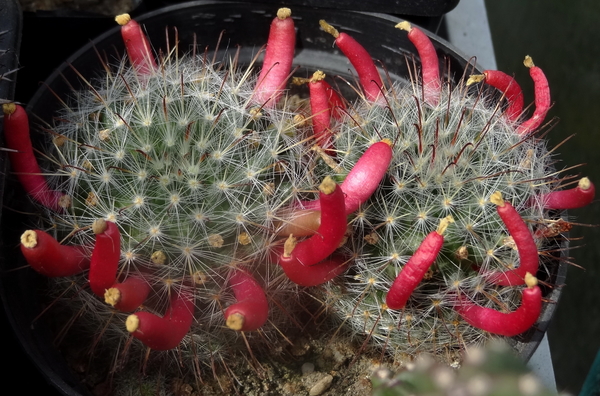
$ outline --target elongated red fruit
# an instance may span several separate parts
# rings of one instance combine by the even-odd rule
[[[116,224],[112,222],[102,219],[98,219],[93,223],[92,228],[96,238],[92,254],[89,275],[89,281],[91,289],[97,296],[103,298],[106,290],[113,286],[116,281],[116,277],[120,258],[120,233]]]
[[[340,187],[330,177],[326,177],[319,186],[320,194],[320,198],[321,214],[319,227],[315,234],[301,242],[297,242],[295,238],[291,233],[284,246],[284,251],[280,258],[281,265],[311,266],[320,262],[333,253],[339,246],[344,237],[347,226],[344,201],[344,195]]]
[[[294,55],[296,38],[295,27],[289,8],[281,8],[277,11],[277,15],[273,20],[271,24],[262,68],[255,87],[252,99],[254,103],[267,108],[275,106],[281,96],[290,72]]]
[[[115,17],[116,22],[121,26],[121,33],[127,52],[130,61],[140,75],[147,75],[157,70],[158,66],[151,49],[150,42],[140,26],[135,20],[131,19],[130,15],[125,13]]]
[[[495,192],[490,198],[491,202],[497,205],[496,209],[500,217],[505,225],[517,248],[519,256],[519,267],[503,271],[492,272],[485,275],[488,282],[503,286],[512,286],[524,284],[526,272],[533,274],[537,273],[539,262],[538,250],[531,232],[515,208],[508,202],[504,201],[500,192]]]
[[[529,68],[530,75],[534,83],[534,89],[535,109],[531,118],[521,123],[516,131],[521,135],[525,135],[536,130],[544,120],[550,108],[551,102],[550,91],[548,81],[544,73],[539,67],[535,66],[530,56],[525,56],[524,65]]]
[[[454,221],[450,216],[441,220],[437,229],[426,236],[412,256],[403,267],[393,283],[386,297],[386,304],[388,308],[398,310],[403,308],[414,290],[422,280],[425,274],[437,257],[443,245],[444,239],[443,234],[450,223]]]
[[[138,276],[130,276],[122,282],[113,284],[110,288],[105,291],[104,298],[106,303],[111,305],[116,309],[123,312],[131,312],[138,308],[146,299],[151,289],[149,283],[144,279]]]
[[[577,187],[570,189],[555,191],[545,194],[540,197],[543,203],[545,209],[555,209],[559,210],[566,209],[573,209],[583,207],[591,203],[595,196],[595,186],[586,176],[585,178],[580,179]]]
[[[415,47],[421,60],[423,93],[425,102],[434,106],[438,104],[441,90],[441,84],[438,57],[432,42],[429,38],[423,31],[406,21],[397,24],[395,27],[408,32],[408,37]]]
[[[44,231],[38,230],[27,230],[21,236],[21,250],[27,262],[34,270],[43,275],[50,277],[64,277],[74,275],[88,269],[90,265],[90,260],[89,255],[82,246],[76,246],[62,245],[53,237]]]
[[[305,266],[299,265],[285,261],[280,261],[280,264],[287,277],[293,282],[301,286],[310,287],[320,285],[333,279],[342,273],[348,268],[350,261],[345,259],[341,256],[334,255],[332,257],[324,260],[313,266]]]
[[[329,149],[333,147],[332,140],[332,134],[330,128],[332,114],[329,97],[327,90],[328,86],[324,81],[325,75],[322,71],[316,71],[308,82],[310,99],[312,126],[316,144],[325,149]]]
[[[62,197],[66,197],[63,193],[51,189],[48,185],[39,167],[35,157],[30,136],[29,121],[25,109],[20,105],[13,103],[2,104],[4,116],[4,134],[6,147],[14,151],[9,151],[8,154],[12,168],[25,191],[30,197],[45,207],[54,211],[61,211],[68,205],[68,201]]]
[[[541,291],[537,284],[537,279],[528,272],[526,277],[527,288],[523,289],[521,305],[515,311],[505,313],[489,308],[479,306],[470,301],[460,301],[455,309],[463,318],[464,320],[472,326],[491,333],[504,336],[511,337],[515,336],[524,332],[533,326],[539,317],[541,310]]]
[[[383,87],[383,82],[375,64],[370,55],[363,46],[358,43],[354,38],[347,34],[338,32],[334,27],[330,25],[324,20],[320,20],[320,25],[323,30],[333,36],[336,44],[348,59],[357,72],[359,79],[367,100],[374,102],[380,97]]]
[[[477,82],[483,81],[487,84],[501,91],[508,102],[508,106],[503,114],[511,121],[516,121],[523,112],[524,99],[521,87],[513,77],[503,72],[496,70],[485,70],[482,75],[476,75],[470,76],[467,82],[467,86]]]
[[[129,315],[126,321],[126,328],[133,336],[141,341],[150,348],[156,350],[169,350],[177,347],[183,338],[189,331],[194,318],[194,299],[191,294],[182,292],[172,296],[169,308],[162,318],[149,312],[139,312]]]
[[[392,142],[387,139],[383,139],[382,141],[372,144],[359,159],[341,184],[341,188],[345,195],[345,209],[346,215],[352,214],[366,201],[367,201],[376,190],[387,171],[392,158],[393,152],[391,146]],[[302,203],[305,210],[310,210],[319,209],[319,200]]]
[[[224,315],[226,320],[226,324],[230,329],[238,331],[253,331],[262,327],[268,319],[269,307],[267,299],[263,289],[253,276],[244,269],[236,269],[228,281],[230,285],[237,301],[226,309]]]

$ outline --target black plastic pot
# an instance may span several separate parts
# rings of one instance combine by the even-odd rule
[[[62,393],[68,395],[88,394],[87,389],[77,379],[56,347],[45,316],[41,314],[44,304],[34,290],[45,280],[27,268],[16,270],[26,265],[16,248],[18,235],[32,222],[24,214],[32,211],[19,186],[9,176],[8,187],[4,196],[6,204],[2,219],[2,239],[5,243],[0,282],[6,307],[12,318],[14,328],[26,350],[47,379]],[[215,48],[222,32],[219,57],[225,53],[233,54],[239,46],[241,63],[248,62],[266,41],[269,24],[278,6],[271,4],[233,3],[200,1],[173,5],[135,18],[144,26],[155,48],[166,48],[165,27],[169,27],[172,38],[176,26],[180,48],[187,49],[196,41],[200,47]],[[398,19],[389,15],[294,6],[293,11],[298,33],[295,63],[298,75],[306,77],[319,68],[331,75],[338,74],[350,78],[348,61],[332,45],[332,41],[319,28],[318,19],[325,19],[331,24],[349,32],[368,49],[372,57],[382,62],[393,79],[406,79],[408,75],[405,55],[411,56],[414,52],[412,44],[394,26]],[[46,79],[45,83],[28,102],[29,114],[51,123],[53,113],[60,105],[56,97],[65,97],[71,90],[83,86],[77,73],[87,77],[94,76],[100,69],[98,54],[109,59],[117,59],[124,50],[117,25],[75,53]],[[525,360],[532,355],[546,330],[557,304],[546,304],[538,326],[526,334],[521,341],[515,339],[515,346]],[[432,37],[439,56],[445,58],[448,66],[448,77],[456,83],[469,63],[467,58],[442,38]],[[555,285],[563,285],[567,267],[556,264],[554,273],[548,282]],[[545,299],[558,302],[561,287],[545,290]]]

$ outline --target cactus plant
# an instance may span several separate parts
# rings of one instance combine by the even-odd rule
[[[531,119],[521,107],[517,82],[494,71],[461,79],[457,86],[440,78],[440,62],[426,34],[405,22],[397,24],[415,44],[421,62],[413,61],[414,73],[410,82],[383,78],[365,49],[350,36],[320,21],[357,70],[356,98],[342,99],[320,70],[309,79],[294,79],[295,84],[310,84],[310,98],[300,97],[284,89],[291,75],[294,32],[289,10],[283,8],[273,19],[263,65],[211,60],[205,53],[182,54],[177,45],[156,57],[139,25],[127,16],[118,17],[128,55],[116,67],[103,62],[104,75],[85,81],[88,89],[74,91],[52,123],[44,126],[49,139],[39,172],[29,139],[21,139],[11,164],[40,211],[38,228],[23,235],[21,249],[33,268],[51,277],[47,290],[57,307],[65,306],[75,313],[74,320],[65,319],[61,334],[77,323],[93,334],[87,352],[105,354],[110,362],[103,373],[111,378],[126,364],[140,364],[146,374],[160,360],[174,358],[183,375],[194,375],[200,385],[205,371],[229,370],[225,355],[255,356],[269,351],[268,346],[286,341],[304,319],[308,304],[302,299],[307,291],[334,324],[322,337],[348,336],[372,343],[394,359],[429,352],[448,362],[460,361],[465,345],[480,344],[496,336],[514,336],[525,332],[537,319],[542,301],[536,277],[551,287],[550,259],[562,225],[569,225],[556,211],[591,203],[595,186],[585,177],[572,189],[572,177],[554,169],[553,155],[541,136],[550,93],[543,72],[526,57],[536,88],[536,107]],[[6,134],[28,134],[23,108],[15,104],[4,105]],[[127,377],[117,376],[120,391],[127,392]],[[489,94],[488,86],[496,87],[499,92]]]
[[[422,355],[406,369],[396,374],[386,369],[379,369],[372,375],[373,389],[373,396],[429,395],[434,396],[452,395],[454,394],[491,396],[496,395],[527,395],[550,396],[559,394],[546,388],[540,379],[534,375],[526,365],[512,353],[509,346],[498,339],[485,346],[473,346],[466,349],[466,357],[459,369],[454,369],[437,362],[430,356]]]

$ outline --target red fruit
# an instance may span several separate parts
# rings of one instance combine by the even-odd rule
[[[138,312],[127,317],[126,324],[127,331],[131,333],[133,337],[138,339],[151,349],[160,350],[168,350],[177,347],[183,338],[188,333],[194,318],[194,299],[191,294],[182,292],[172,296],[169,308],[162,318],[149,312]]]
[[[237,302],[229,306],[225,311],[226,326],[237,331],[253,331],[258,329],[264,325],[268,318],[269,309],[268,302],[263,289],[251,274],[242,269],[237,269],[230,278],[229,282]]]
[[[342,273],[348,268],[350,261],[345,259],[341,256],[332,255],[332,257],[324,260],[315,265],[309,266],[298,265],[295,263],[291,263],[284,261],[279,262],[287,277],[293,282],[301,286],[310,287],[320,285],[333,279]]]
[[[139,307],[146,299],[151,289],[150,286],[146,280],[138,276],[130,276],[121,283],[116,283],[106,290],[104,297],[106,303],[111,305],[116,309],[123,312],[128,312],[133,311]]]
[[[523,290],[521,305],[515,311],[506,313],[500,312],[493,309],[479,306],[470,301],[460,300],[455,309],[463,318],[466,322],[475,327],[491,333],[510,337],[515,336],[524,332],[533,326],[537,320],[541,312],[541,291],[537,284],[537,279],[528,272],[526,275],[527,288]]]
[[[125,13],[117,16],[115,19],[118,24],[122,26],[121,31],[122,36],[130,62],[136,69],[140,75],[146,75],[150,74],[158,69],[157,63],[152,52],[150,44],[140,25],[135,20],[131,19],[130,15]]]
[[[327,87],[332,88],[324,81],[325,75],[322,71],[316,71],[308,83],[310,95],[310,99],[312,126],[316,144],[327,150],[333,147],[332,141],[332,134],[330,130],[331,117],[332,113],[330,105],[330,99]],[[332,150],[330,154],[336,154]]]
[[[549,86],[546,76],[540,68],[534,65],[531,57],[527,56],[524,61],[525,66],[529,68],[531,78],[533,79],[534,85],[535,108],[534,113],[531,118],[519,125],[517,132],[521,135],[525,135],[537,129],[544,120],[546,115],[550,108],[551,100]]]
[[[62,245],[48,233],[40,230],[26,230],[21,237],[21,250],[27,262],[34,270],[43,275],[50,277],[62,277],[74,275],[88,269],[90,265],[90,258],[85,249],[81,246],[76,246]]]
[[[341,185],[341,188],[345,195],[345,209],[346,215],[352,214],[366,201],[367,201],[376,190],[387,171],[393,155],[391,143],[387,138],[372,145],[367,149],[348,174]],[[319,200],[303,203],[303,207],[308,210],[319,209]]]
[[[284,246],[284,251],[280,258],[281,265],[311,266],[320,262],[333,253],[339,246],[345,234],[347,227],[344,200],[344,194],[338,185],[330,177],[326,177],[319,187],[320,195],[321,214],[319,227],[314,235],[300,242],[296,243],[296,238],[290,235]]]
[[[252,101],[262,107],[274,107],[281,96],[284,87],[291,71],[291,67],[294,55],[296,37],[294,23],[291,17],[291,10],[288,8],[280,8],[277,13],[271,24],[263,65],[254,90]]]
[[[29,121],[25,109],[21,106],[14,103],[8,103],[2,105],[4,116],[4,135],[6,144],[6,148],[13,150],[8,152],[9,159],[13,170],[16,174],[20,183],[28,195],[43,206],[54,211],[61,211],[69,205],[70,201],[67,196],[60,192],[50,189],[39,167],[35,157],[30,137]]]
[[[103,298],[106,290],[115,284],[120,256],[120,233],[116,224],[112,222],[99,219],[93,223],[92,228],[96,238],[95,244],[92,254],[89,275],[89,281],[91,289],[97,296]]]
[[[432,42],[426,34],[418,28],[413,26],[408,22],[404,21],[397,24],[396,28],[407,31],[409,40],[413,43],[419,54],[421,60],[423,93],[425,102],[434,106],[438,104],[441,90],[441,83],[439,70],[438,57]]]
[[[349,35],[345,33],[340,33],[332,26],[323,20],[320,20],[321,29],[334,36],[336,44],[348,59],[356,70],[361,85],[365,94],[367,100],[374,102],[381,96],[381,92],[383,88],[383,82],[373,60],[365,48]]]
[[[403,267],[393,283],[386,297],[386,304],[388,308],[398,310],[403,308],[414,290],[422,280],[425,274],[437,257],[443,245],[444,239],[443,234],[450,222],[454,221],[451,217],[447,217],[441,220],[437,230],[430,233],[426,236],[412,256]]]
[[[595,196],[595,186],[586,176],[585,178],[580,179],[577,187],[570,189],[555,191],[543,195],[539,198],[543,201],[544,208],[549,209],[555,209],[559,210],[566,209],[573,209],[583,207],[591,203]]]
[[[498,89],[503,93],[508,103],[508,106],[504,114],[511,121],[516,121],[522,113],[524,101],[523,93],[520,86],[514,78],[500,71],[494,70],[487,70],[481,75],[475,75],[470,77],[467,82],[467,85],[484,80],[483,81],[487,84]]]
[[[498,271],[486,274],[487,280],[492,283],[503,286],[513,286],[522,284],[525,282],[524,278],[527,273],[536,274],[538,269],[539,263],[538,251],[532,234],[520,215],[510,203],[504,201],[500,192],[496,192],[491,196],[490,200],[497,205],[497,211],[513,240],[517,248],[519,256],[519,268],[502,271]]]

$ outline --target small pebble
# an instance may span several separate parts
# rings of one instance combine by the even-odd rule
[[[328,390],[331,385],[333,378],[331,375],[327,375],[320,380],[310,389],[309,394],[311,396],[318,396]]]
[[[303,375],[307,375],[313,373],[315,368],[315,366],[314,364],[310,362],[307,362],[302,365],[301,370]]]

